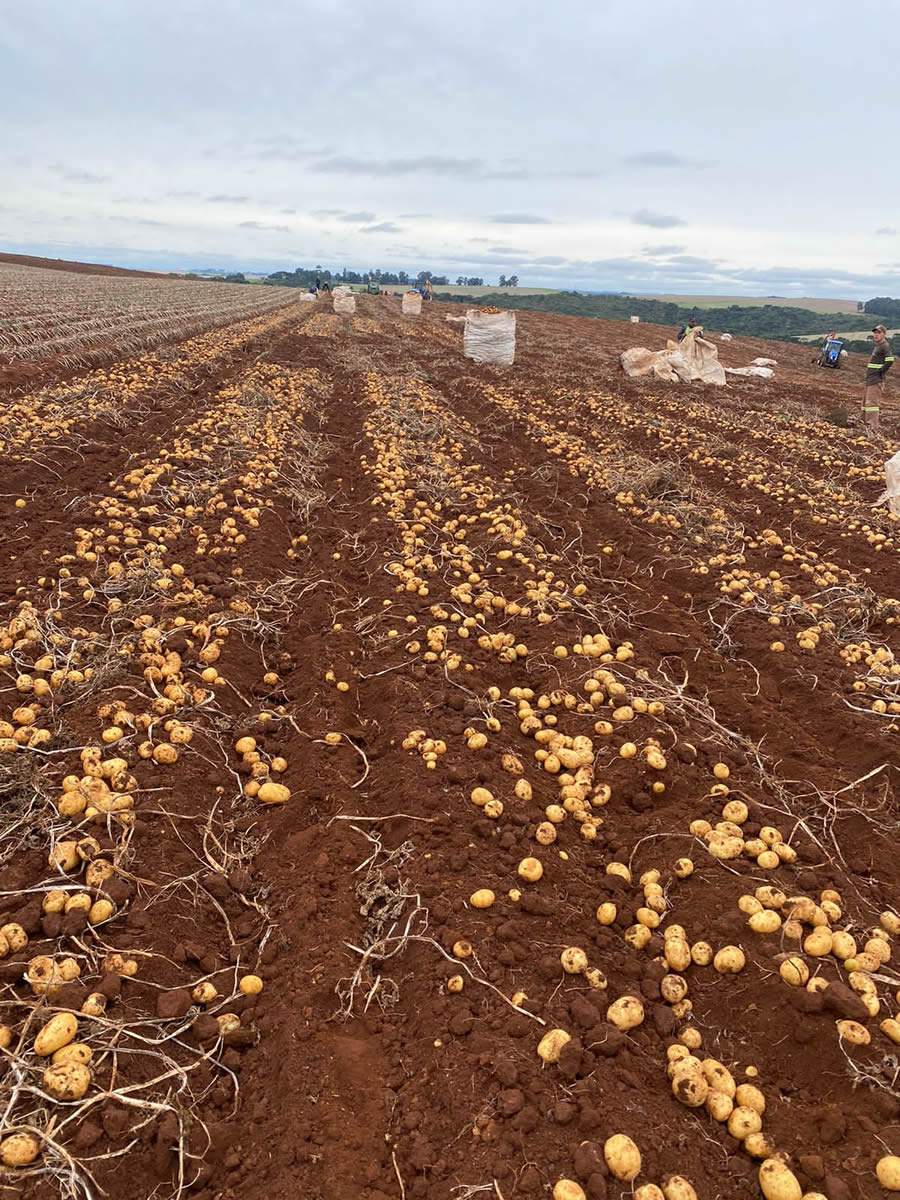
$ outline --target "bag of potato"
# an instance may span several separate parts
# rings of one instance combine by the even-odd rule
[[[335,292],[333,299],[333,311],[338,314],[343,315],[353,315],[356,311],[356,297],[350,292]]]
[[[488,307],[467,310],[464,328],[464,354],[475,362],[509,366],[514,363],[516,339],[516,322],[515,313]]]
[[[415,291],[407,291],[402,295],[401,308],[402,314],[408,316],[417,316],[421,314],[422,306],[422,298],[421,294]]]
[[[875,506],[887,503],[889,511],[893,514],[900,516],[900,451],[885,463],[885,471],[886,489],[876,502]]]

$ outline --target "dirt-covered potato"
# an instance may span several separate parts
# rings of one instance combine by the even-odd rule
[[[766,1106],[765,1097],[760,1089],[754,1085],[744,1083],[737,1086],[734,1099],[738,1105],[752,1109],[761,1115],[765,1114]]]
[[[564,1030],[557,1028],[549,1031],[541,1038],[537,1048],[537,1053],[544,1063],[558,1063],[563,1047],[571,1040],[571,1036]]]
[[[563,969],[566,974],[576,975],[581,974],[588,968],[588,957],[584,950],[578,947],[572,946],[563,950],[560,956],[560,961]]]
[[[638,1187],[633,1194],[633,1200],[665,1200],[663,1190],[653,1183],[646,1183]]]
[[[663,1191],[665,1200],[698,1200],[697,1193],[691,1184],[684,1176],[674,1175],[664,1182]]]
[[[608,1138],[604,1145],[604,1158],[608,1168],[615,1178],[624,1182],[631,1182],[639,1174],[641,1167],[641,1154],[636,1144],[629,1136],[622,1134],[615,1134]]]
[[[49,1056],[75,1039],[78,1031],[78,1022],[74,1014],[70,1012],[62,1012],[56,1014],[44,1025],[35,1038],[34,1047],[35,1053],[43,1057]]]
[[[56,1065],[69,1062],[76,1062],[86,1065],[91,1061],[93,1051],[87,1043],[72,1042],[55,1051],[52,1056],[52,1063]]]
[[[43,1085],[46,1091],[57,1099],[65,1101],[75,1101],[81,1099],[86,1093],[90,1085],[91,1077],[89,1068],[83,1063],[72,1061],[52,1065],[46,1069],[43,1075]]]
[[[634,996],[622,996],[609,1006],[606,1014],[607,1020],[621,1030],[625,1031],[635,1028],[643,1023],[645,1014],[641,1000]]]
[[[567,1179],[560,1179],[554,1186],[552,1194],[552,1200],[586,1200],[586,1194],[582,1188],[577,1182]]]
[[[788,984],[795,987],[805,986],[809,979],[810,974],[808,966],[802,958],[795,955],[791,955],[783,960],[779,966],[779,973],[782,979]]]
[[[742,1141],[751,1134],[760,1132],[762,1127],[762,1117],[755,1109],[739,1104],[732,1112],[728,1120],[728,1129],[730,1134],[738,1140]]]
[[[790,1169],[780,1160],[773,1158],[768,1158],[762,1162],[759,1171],[759,1179],[760,1187],[766,1200],[802,1200],[802,1190],[796,1177]]]
[[[746,960],[744,953],[739,947],[730,945],[722,948],[716,953],[713,962],[715,970],[722,974],[729,973],[738,973],[743,970]]]
[[[4,1138],[0,1145],[0,1161],[6,1167],[22,1167],[27,1166],[34,1162],[40,1153],[40,1141],[35,1135],[28,1133],[17,1133]]]

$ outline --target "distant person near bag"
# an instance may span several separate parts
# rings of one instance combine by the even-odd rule
[[[863,424],[869,434],[878,434],[880,430],[880,414],[886,376],[894,361],[891,345],[887,338],[887,331],[885,325],[879,324],[873,328],[874,344],[871,356],[866,369],[866,381],[862,412]]]

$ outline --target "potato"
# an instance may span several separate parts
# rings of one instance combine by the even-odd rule
[[[90,925],[95,926],[111,919],[115,912],[115,908],[111,901],[105,899],[101,899],[94,902],[91,906],[88,912],[88,920]]]
[[[705,1077],[711,1088],[733,1098],[736,1092],[736,1084],[731,1072],[720,1062],[711,1058],[702,1060],[701,1066]]]
[[[669,967],[676,972],[681,972],[687,969],[691,962],[691,949],[684,937],[670,937],[666,936],[664,944],[664,957]]]
[[[82,1004],[81,1011],[84,1015],[93,1016],[101,1016],[105,1011],[108,1002],[106,996],[101,993],[91,993]]]
[[[879,1159],[876,1165],[876,1174],[879,1183],[885,1190],[895,1192],[900,1191],[900,1157],[893,1155],[887,1155]]]
[[[633,1194],[633,1200],[666,1200],[663,1191],[655,1184],[651,1183],[647,1183],[638,1187]]]
[[[629,927],[624,936],[625,942],[637,950],[641,950],[645,948],[652,938],[651,930],[642,924],[636,924]]]
[[[0,1161],[6,1167],[20,1167],[30,1165],[38,1156],[40,1152],[40,1142],[35,1135],[28,1133],[20,1133],[7,1136],[0,1144]]]
[[[586,1194],[580,1185],[572,1180],[564,1179],[560,1179],[554,1186],[552,1194],[552,1200],[586,1200]]]
[[[584,950],[578,947],[569,947],[564,950],[560,956],[561,965],[565,973],[573,975],[581,974],[588,968],[588,959]]]
[[[737,905],[740,911],[749,916],[763,911],[764,907],[761,902],[754,896],[748,894],[739,897]]]
[[[837,1020],[836,1025],[840,1039],[854,1045],[868,1045],[871,1041],[871,1035],[865,1026],[854,1020]]]
[[[642,1024],[644,1020],[644,1009],[641,1000],[633,996],[624,996],[613,1002],[608,1008],[606,1014],[607,1020],[621,1030],[626,1031]]]
[[[766,1200],[802,1200],[802,1190],[796,1177],[790,1169],[778,1159],[770,1158],[763,1161],[759,1169],[759,1181],[760,1187]]]
[[[615,1134],[608,1138],[604,1145],[604,1157],[608,1168],[615,1178],[624,1182],[630,1182],[639,1174],[641,1167],[641,1155],[637,1146],[631,1138],[623,1134]]]
[[[55,1051],[73,1041],[78,1031],[78,1022],[74,1014],[70,1012],[61,1012],[53,1016],[43,1027],[35,1038],[34,1047],[35,1053],[44,1057],[52,1055]]]
[[[671,1086],[672,1093],[680,1102],[691,1108],[701,1107],[706,1101],[709,1093],[709,1086],[698,1065],[697,1069],[688,1066],[676,1071],[673,1075]]]
[[[19,923],[12,922],[3,925],[0,929],[0,933],[4,936],[9,946],[10,952],[16,952],[20,951],[26,947],[28,943],[28,937],[23,927]]]
[[[490,907],[495,903],[496,897],[494,892],[486,888],[475,890],[469,898],[469,902],[472,907],[478,909],[486,909]]]
[[[739,947],[730,945],[722,948],[715,955],[713,962],[714,968],[720,973],[738,973],[744,968],[746,961],[744,953]]]
[[[694,942],[690,949],[691,959],[696,965],[705,966],[710,964],[713,959],[713,950],[709,943],[702,941]]]
[[[742,1141],[749,1135],[760,1131],[762,1127],[761,1115],[754,1109],[747,1106],[738,1104],[734,1109],[728,1120],[728,1129],[730,1134],[737,1139]]]
[[[216,1019],[220,1036],[224,1036],[229,1033],[234,1031],[240,1027],[240,1018],[237,1014],[229,1013],[217,1015]]]
[[[711,1090],[706,1098],[706,1109],[715,1120],[722,1122],[727,1121],[733,1111],[734,1105],[732,1098],[723,1092]]]
[[[774,1156],[775,1150],[768,1138],[764,1133],[760,1132],[759,1133],[751,1134],[744,1140],[743,1149],[753,1157],[766,1159]]]
[[[809,979],[809,970],[804,960],[798,956],[792,955],[782,961],[779,967],[779,974],[785,982],[794,987],[805,986]]]
[[[91,1077],[90,1070],[84,1064],[74,1061],[49,1066],[44,1072],[43,1083],[44,1089],[59,1100],[74,1101],[81,1099],[86,1093],[90,1085]]]
[[[894,1043],[900,1044],[900,1021],[893,1018],[887,1018],[880,1023],[880,1030]]]
[[[702,1036],[699,1030],[693,1027],[689,1027],[682,1030],[679,1035],[680,1041],[684,1046],[692,1049],[696,1049],[700,1047],[702,1043]]]
[[[833,933],[827,926],[818,926],[804,939],[803,946],[806,953],[815,957],[822,957],[831,953],[833,942]]]
[[[563,1048],[571,1039],[570,1035],[564,1030],[557,1028],[547,1032],[541,1039],[537,1047],[537,1054],[545,1064],[552,1064],[558,1062]]]
[[[610,925],[616,920],[617,914],[617,908],[615,904],[611,902],[604,902],[596,909],[596,920],[602,925],[606,926]]]
[[[289,788],[282,784],[267,781],[261,785],[257,794],[257,798],[264,804],[269,805],[279,805],[287,803],[291,797],[291,793]]]
[[[679,974],[666,974],[660,982],[660,991],[663,998],[666,1002],[673,1004],[683,1000],[688,991],[687,981]]]
[[[218,992],[216,988],[209,980],[198,983],[192,990],[191,995],[193,1000],[199,1004],[210,1004],[217,998]]]
[[[521,860],[517,868],[517,873],[519,877],[529,882],[537,882],[543,876],[543,867],[541,862],[537,858],[529,856]]]
[[[263,980],[257,975],[253,974],[249,974],[241,978],[239,985],[239,989],[243,995],[257,995],[263,990],[264,984]]]
[[[689,1181],[682,1176],[676,1175],[671,1177],[663,1184],[663,1193],[666,1200],[698,1200],[697,1193]]]
[[[734,1097],[738,1105],[753,1109],[762,1116],[765,1112],[766,1106],[765,1097],[760,1089],[753,1085],[744,1083],[739,1085],[736,1089]]]
[[[53,1065],[70,1062],[76,1062],[86,1065],[92,1060],[92,1050],[86,1043],[72,1042],[55,1051],[52,1056]]]
[[[763,910],[754,914],[749,917],[748,924],[753,931],[760,934],[768,935],[776,933],[781,927],[782,923],[781,918],[777,913],[772,910]]]
[[[586,981],[593,990],[605,990],[608,985],[607,979],[603,972],[598,968],[587,968],[584,973],[584,977]]]

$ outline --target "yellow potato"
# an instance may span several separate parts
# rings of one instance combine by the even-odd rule
[[[761,1115],[752,1108],[739,1104],[733,1111],[728,1120],[728,1129],[730,1134],[737,1139],[742,1141],[751,1134],[760,1132],[762,1125]]]
[[[760,1187],[766,1200],[802,1200],[802,1190],[796,1177],[790,1169],[778,1159],[772,1158],[766,1158],[759,1167],[759,1179]]]
[[[647,1183],[638,1187],[633,1194],[633,1200],[666,1200],[663,1191],[655,1184],[651,1183]]]
[[[736,1088],[735,1097],[737,1104],[754,1110],[761,1115],[765,1114],[766,1104],[765,1097],[760,1089],[751,1084],[741,1084]]]
[[[90,1070],[82,1063],[73,1061],[52,1065],[45,1070],[43,1077],[43,1087],[55,1098],[66,1101],[80,1100],[87,1092],[91,1079]]]
[[[895,1192],[900,1191],[900,1157],[893,1155],[885,1155],[876,1163],[876,1173],[880,1186],[888,1191]]]
[[[645,1014],[642,1002],[635,996],[623,996],[609,1006],[606,1013],[607,1019],[619,1029],[625,1031],[637,1027],[643,1023]]]
[[[49,1056],[62,1047],[73,1041],[78,1031],[78,1022],[74,1014],[70,1012],[62,1012],[55,1015],[45,1024],[35,1038],[34,1047],[35,1053],[44,1057]]]
[[[35,1135],[26,1133],[9,1135],[0,1144],[0,1161],[6,1167],[20,1167],[30,1165],[38,1156],[40,1152],[40,1142]]]
[[[72,1042],[55,1051],[52,1056],[52,1063],[56,1065],[69,1062],[76,1062],[86,1065],[91,1061],[92,1053],[91,1047],[84,1043]]]
[[[494,891],[484,888],[475,891],[470,897],[469,901],[472,907],[478,909],[486,909],[490,907],[495,903],[496,897]]]
[[[252,974],[248,974],[241,979],[239,985],[239,989],[243,995],[258,995],[263,989],[264,985],[263,981],[258,975]]]
[[[608,1168],[615,1178],[624,1182],[630,1182],[639,1174],[641,1167],[641,1155],[637,1146],[631,1138],[623,1134],[615,1134],[608,1138],[604,1145],[604,1157]]]
[[[586,1200],[586,1194],[580,1185],[576,1182],[566,1179],[560,1179],[554,1186],[552,1194],[552,1200]]]
[[[696,1191],[687,1179],[679,1175],[669,1177],[663,1186],[664,1200],[698,1200]]]
[[[782,979],[791,986],[797,987],[805,985],[809,979],[809,970],[803,959],[798,956],[791,956],[780,962],[779,973]]]
[[[746,960],[744,953],[738,946],[725,946],[717,952],[713,960],[714,968],[720,973],[738,973],[744,968]]]
[[[287,803],[291,797],[291,792],[285,785],[267,781],[261,785],[257,794],[257,798],[263,803],[269,805],[279,805]]]
[[[578,947],[568,947],[561,954],[560,959],[563,970],[568,974],[576,975],[581,974],[588,968],[588,959],[584,950]]]
[[[564,1047],[571,1039],[570,1035],[564,1030],[558,1028],[548,1031],[541,1039],[537,1048],[537,1053],[544,1063],[557,1063]]]

